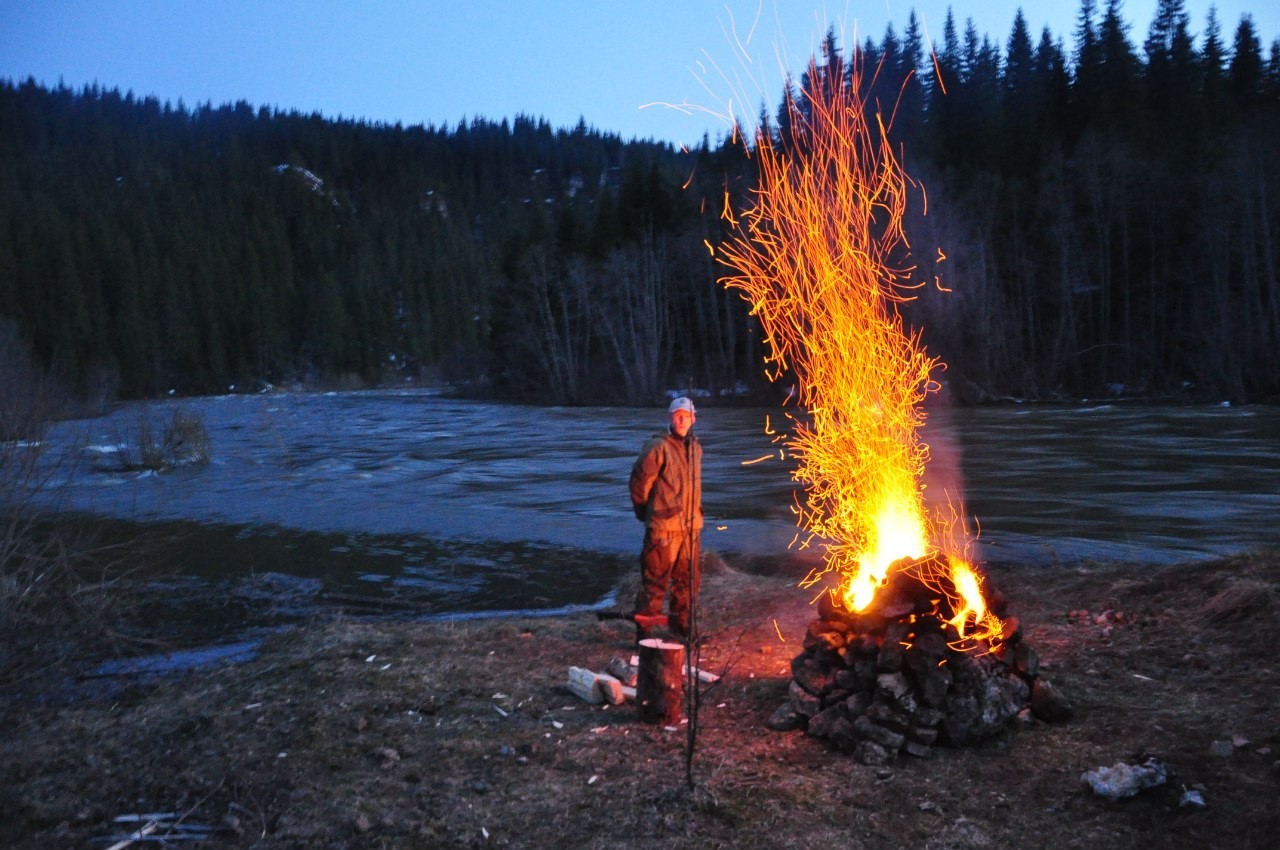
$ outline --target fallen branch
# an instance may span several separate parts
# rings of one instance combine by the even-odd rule
[[[107,850],[122,850],[127,847],[156,831],[159,825],[159,821],[152,820],[139,830],[135,832],[129,837],[122,840],[110,846]]]

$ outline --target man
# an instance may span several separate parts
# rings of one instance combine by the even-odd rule
[[[700,584],[699,539],[703,521],[701,498],[701,445],[691,431],[696,420],[696,410],[690,398],[678,397],[669,406],[669,430],[647,441],[632,469],[630,477],[630,494],[636,517],[645,523],[646,529],[640,560],[642,584],[637,596],[635,614],[638,641],[650,635],[652,619],[661,615],[664,601],[670,592],[669,632],[686,640],[690,637],[691,615]]]

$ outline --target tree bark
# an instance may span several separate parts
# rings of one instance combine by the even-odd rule
[[[639,641],[639,664],[636,694],[636,701],[639,718],[643,722],[667,725],[676,725],[683,718],[684,684],[684,660],[685,648],[683,644],[652,638]]]

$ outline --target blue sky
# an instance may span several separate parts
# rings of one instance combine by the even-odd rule
[[[191,106],[235,101],[375,121],[454,126],[462,118],[502,119],[521,114],[544,117],[557,127],[571,127],[579,121],[624,136],[690,143],[725,132],[730,111],[751,123],[763,102],[775,108],[785,71],[800,71],[829,24],[836,26],[843,43],[881,37],[890,21],[900,36],[913,7],[930,35],[940,41],[947,6],[952,7],[962,32],[967,18],[1003,46],[1020,5],[1036,40],[1045,25],[1071,49],[1080,0],[971,0],[899,2],[895,0],[634,0],[616,3],[605,0],[365,0],[361,2],[273,0],[0,0],[0,78],[79,86],[92,82]],[[1280,4],[1272,0],[1216,0],[1227,47],[1242,13],[1251,12],[1265,52],[1280,33]],[[1157,0],[1126,0],[1123,9],[1135,47],[1145,38]],[[1187,0],[1194,34],[1202,34],[1209,0]]]

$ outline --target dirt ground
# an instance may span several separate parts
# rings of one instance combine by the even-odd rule
[[[614,654],[630,654],[631,624],[585,614],[440,623],[324,615],[268,638],[253,659],[70,699],[50,696],[75,667],[44,670],[0,698],[0,845],[15,848],[119,847],[133,829],[159,820],[149,838],[170,835],[168,846],[283,848],[475,847],[552,848],[925,848],[1258,848],[1275,846],[1280,811],[1280,552],[1168,567],[1092,563],[1037,569],[987,564],[988,578],[1006,595],[1048,677],[1076,708],[1072,721],[1013,728],[982,745],[868,767],[800,732],[770,732],[764,724],[788,691],[789,667],[814,612],[795,576],[722,560],[705,580],[702,615],[708,638],[701,665],[724,676],[703,690],[691,761],[687,726],[668,729],[638,723],[633,706],[591,707],[563,690],[569,665],[601,670]],[[1174,771],[1170,782],[1124,800],[1100,798],[1081,781],[1082,772],[1154,756]],[[1204,805],[1181,805],[1189,789],[1200,792]]]

